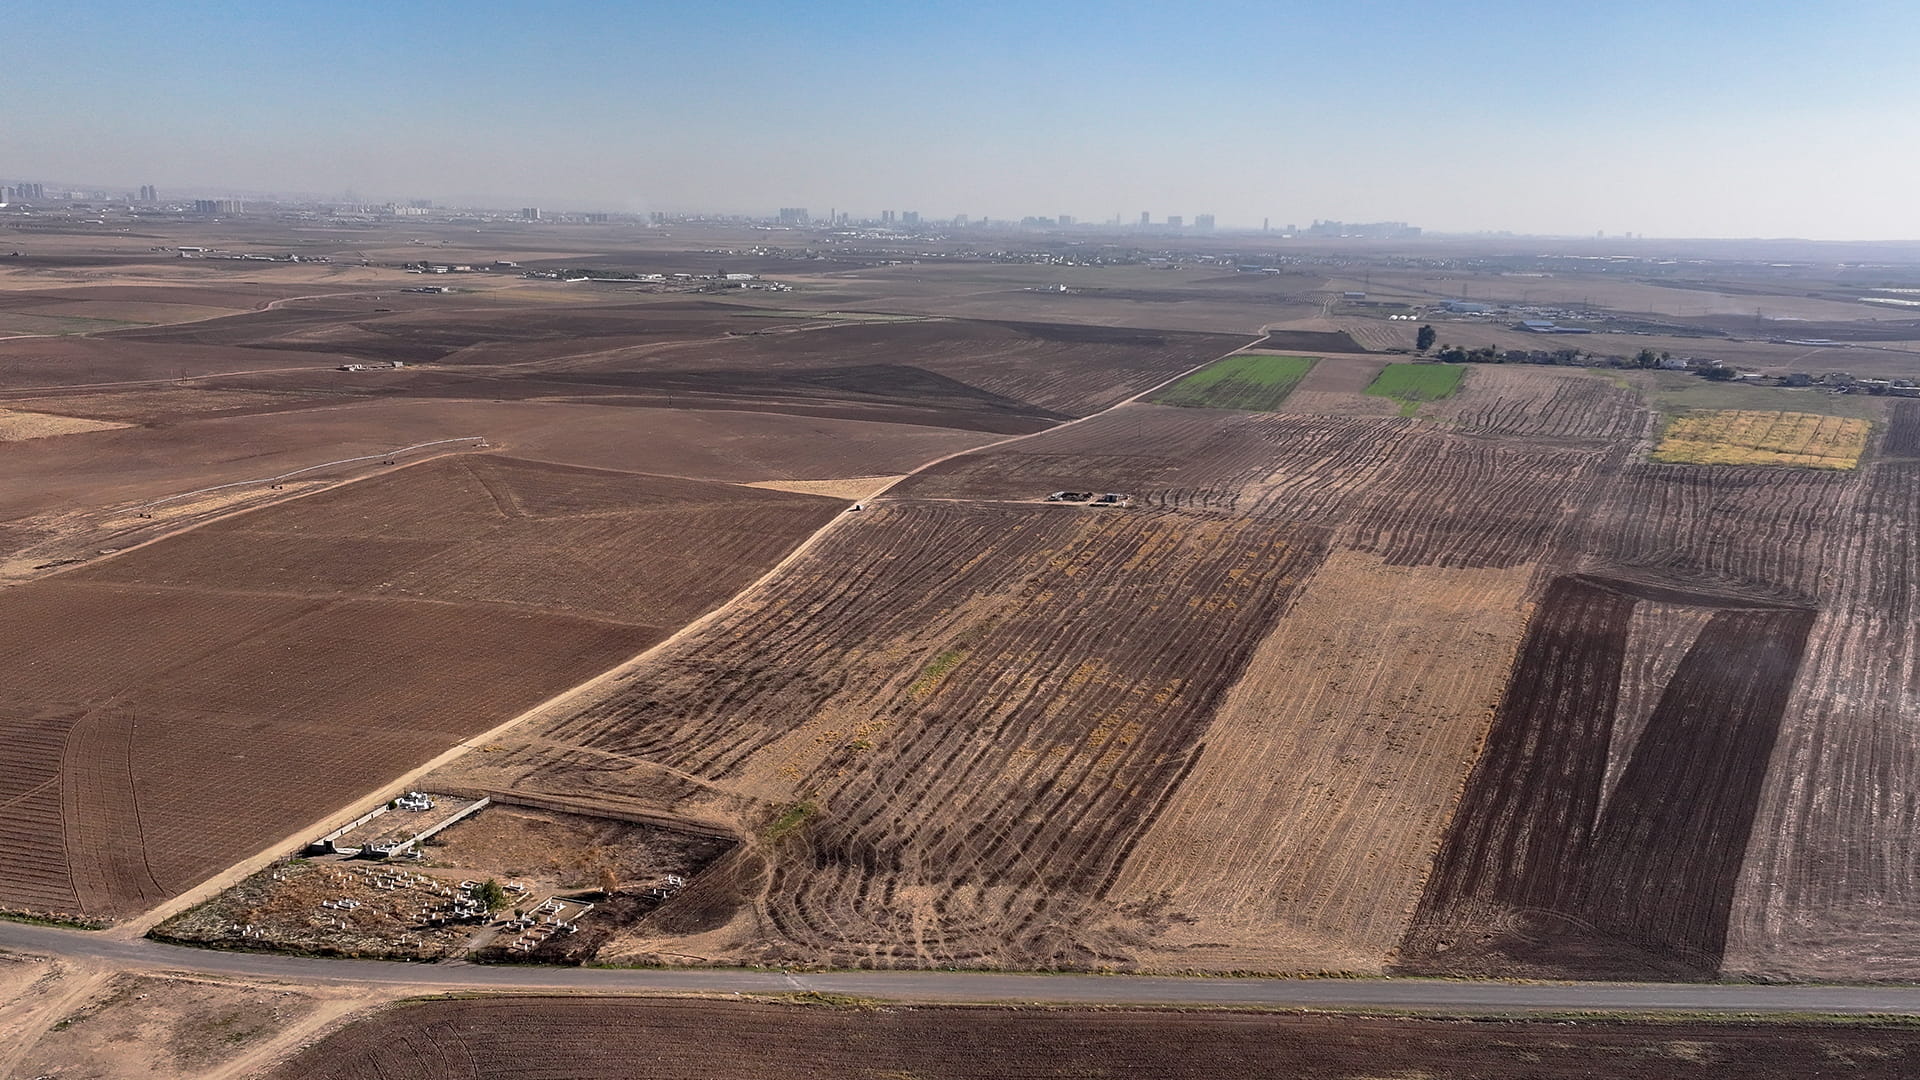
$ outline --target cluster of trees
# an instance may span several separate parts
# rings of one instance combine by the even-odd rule
[[[1671,352],[1642,349],[1633,357],[1594,354],[1571,348],[1551,350],[1517,350],[1504,352],[1496,346],[1469,348],[1442,343],[1432,354],[1434,358],[1447,363],[1525,363],[1547,365],[1657,369],[1670,366],[1672,358]],[[1424,356],[1434,349],[1438,334],[1431,325],[1423,325],[1416,334],[1416,351]],[[1706,367],[1701,373],[1710,379],[1723,380],[1738,377],[1732,368]]]

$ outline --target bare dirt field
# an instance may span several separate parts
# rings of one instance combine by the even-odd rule
[[[842,508],[832,500],[732,486],[484,457],[445,459],[237,517],[3,594],[8,653],[18,661],[0,707],[18,768],[7,775],[3,902],[11,907],[114,917],[142,909],[377,786],[382,779],[624,659],[730,595]],[[79,643],[57,629],[88,626]]]
[[[1000,319],[1183,331],[1259,334],[1268,323],[1307,316],[1320,310],[1321,300],[1313,294],[1326,279],[1312,270],[1293,269],[1270,275],[1223,275],[1213,268],[1162,269],[1144,266],[1083,266],[958,263],[949,265],[873,266],[796,277],[806,288],[788,298],[789,305],[983,319]]]
[[[432,837],[425,846],[427,869],[449,869],[474,878],[494,877],[521,882],[540,894],[596,890],[603,884],[603,875],[610,872],[619,890],[634,890],[663,886],[668,875],[691,877],[733,845],[728,838],[674,832],[653,824],[524,805],[496,804]]]
[[[1920,1062],[1920,1032],[1906,1025],[1492,1021],[1476,1022],[1255,1013],[935,1007],[838,1007],[788,1003],[510,997],[400,1004],[340,1030],[270,1073],[274,1080],[368,1080],[403,1075],[430,1080],[476,1080],[522,1076],[565,1076],[580,1080],[647,1075],[699,1078],[978,1077],[1230,1076],[1347,1080],[1389,1076],[1501,1080],[1547,1080],[1604,1074],[1626,1078],[1904,1077]]]
[[[9,955],[0,958],[0,1073],[7,1076],[115,1080],[150,1077],[172,1080],[238,1080],[282,1060],[350,1013],[392,996],[379,992],[262,984],[208,977],[114,972],[61,960]]]
[[[736,337],[720,345],[705,342],[653,350],[640,357],[613,356],[577,361],[533,375],[544,394],[617,395],[639,401],[689,407],[753,407],[1004,432],[1038,431],[1052,421],[1095,412],[1246,343],[1246,337],[1051,325],[962,321],[846,323],[787,332],[771,331]]]
[[[130,341],[118,336],[96,337],[35,337],[0,341],[0,391],[11,397],[22,391],[47,387],[69,390],[132,380],[170,380],[205,376],[213,373],[299,367],[331,367],[347,361],[344,356],[287,353],[216,345]]]
[[[335,482],[380,470],[386,450],[456,437],[481,436],[527,460],[731,481],[795,478],[828,479],[871,474],[876,467],[898,471],[994,438],[979,432],[765,413],[620,408],[546,403],[390,401],[276,412],[257,407],[234,413],[156,419],[151,413],[128,417],[145,426],[14,443],[0,459],[0,578],[35,577],[35,568],[64,560],[97,558],[102,548],[121,548],[181,527],[196,518],[262,504],[285,495],[261,480],[328,462],[377,456],[336,468],[301,473],[300,483]],[[128,410],[181,409],[175,394],[192,404],[242,395],[195,390],[133,391]],[[186,500],[172,499],[182,493],[239,482],[241,486]],[[101,404],[90,412],[114,416],[114,407]],[[137,509],[160,498],[169,500],[161,508]],[[469,450],[469,443],[423,451]]]

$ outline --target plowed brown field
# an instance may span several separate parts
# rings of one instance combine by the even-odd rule
[[[441,460],[241,516],[4,593],[0,626],[11,675],[0,692],[0,738],[13,765],[0,789],[0,906],[96,916],[121,916],[151,905],[370,790],[407,767],[615,664],[724,599],[842,508],[834,501],[787,493],[487,457]]]
[[[1092,963],[1130,949],[1156,921],[1144,908],[1116,916],[1099,901],[1138,838],[1200,752],[1206,718],[1322,551],[1324,531],[1180,515],[902,502],[871,511],[726,619],[639,669],[610,699],[527,734],[513,753],[490,755],[468,782],[543,792],[657,797],[660,771],[697,783],[689,802],[711,813],[730,813],[763,841],[751,857],[771,862],[771,872],[742,884],[754,920],[732,928],[729,954],[870,964],[931,962],[1021,966]]]
[[[1180,1078],[1265,1077],[1288,1080],[1359,1080],[1370,1077],[1430,1077],[1443,1080],[1571,1080],[1599,1075],[1656,1080],[1843,1076],[1868,1080],[1910,1076],[1920,1064],[1920,1031],[1905,1025],[1491,1021],[1480,1022],[1215,1012],[889,1007],[854,1009],[754,1002],[505,997],[404,1004],[351,1024],[284,1063],[269,1075],[276,1080],[482,1080],[527,1077],[597,1080],[641,1076],[776,1080],[855,1077],[984,1078],[1147,1076]]]
[[[565,400],[675,408],[767,411],[1011,433],[1043,430],[1051,421],[1098,411],[1252,340],[1251,336],[964,320],[839,323],[758,318],[721,304],[530,305],[507,297],[440,297],[418,310],[374,311],[365,297],[320,300],[187,326],[141,330],[116,336],[112,346],[90,342],[71,350],[99,364],[95,379],[134,369],[186,344],[225,350],[237,375],[205,382],[210,389],[287,394],[348,393],[362,396]],[[400,371],[368,371],[346,381],[330,368],[344,360],[415,365]],[[204,365],[180,374],[206,374]]]
[[[1668,976],[1712,976],[1721,966],[1731,899],[1788,693],[1812,622],[1811,609],[1762,605],[1743,597],[1688,593],[1663,585],[1579,576],[1556,579],[1536,612],[1486,752],[1479,762],[1402,956],[1416,971],[1464,974],[1513,973],[1631,977],[1653,966]]]

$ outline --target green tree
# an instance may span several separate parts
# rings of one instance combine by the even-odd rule
[[[1704,368],[1701,373],[1704,378],[1713,381],[1730,381],[1737,378],[1737,371],[1730,366],[1721,365]]]
[[[1642,348],[1635,357],[1635,366],[1642,369],[1650,369],[1659,367],[1659,355],[1649,348]]]
[[[489,912],[497,911],[508,903],[505,889],[495,879],[489,879],[478,888],[477,898],[485,904]]]
[[[1431,349],[1437,339],[1437,333],[1431,325],[1422,325],[1416,334],[1416,347],[1418,352],[1423,353]]]

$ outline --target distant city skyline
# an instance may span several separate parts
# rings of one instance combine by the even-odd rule
[[[1647,0],[1550,12],[1515,0],[1427,2],[1138,4],[826,3],[805,8],[747,0],[722,8],[591,3],[552,11],[502,3],[162,5],[81,1],[13,11],[0,46],[0,89],[11,110],[0,136],[0,171],[172,192],[381,192],[381,197],[606,211],[776,213],[780,206],[915,208],[928,219],[1061,215],[1101,224],[1140,213],[1214,216],[1220,228],[1257,228],[1262,219],[1419,222],[1431,231],[1689,237],[1920,238],[1920,206],[1908,193],[1920,146],[1902,136],[1920,81],[1909,47],[1920,38],[1920,6],[1876,0],[1828,6]]]

